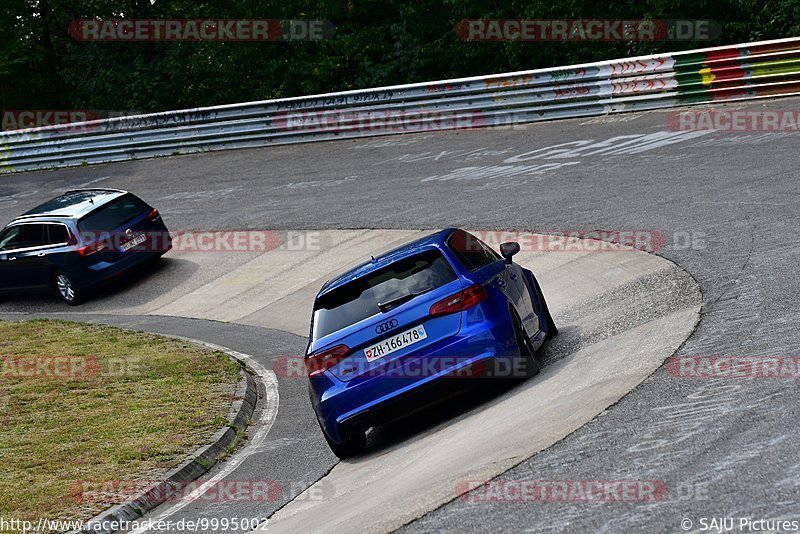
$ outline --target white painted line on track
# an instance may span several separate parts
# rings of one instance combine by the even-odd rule
[[[84,182],[80,184],[76,187],[68,188],[69,189],[75,189],[88,188],[94,184],[112,178],[109,174],[108,176],[103,176]],[[62,193],[66,190],[63,188],[57,188],[50,191],[53,193]]]
[[[225,466],[218,471],[214,476],[201,484],[181,501],[158,513],[153,519],[153,524],[166,519],[180,511],[188,505],[195,502],[210,489],[214,488],[218,482],[222,481],[242,464],[249,457],[259,451],[261,446],[266,439],[276,419],[279,407],[279,394],[277,377],[274,372],[265,368],[254,360],[253,356],[228,349],[218,345],[180,336],[166,336],[188,341],[202,345],[210,349],[225,352],[247,363],[258,375],[265,387],[266,392],[265,397],[266,405],[262,411],[259,421],[260,427],[246,447],[227,460]],[[151,530],[144,528],[140,528],[129,532],[129,534],[142,534]]]

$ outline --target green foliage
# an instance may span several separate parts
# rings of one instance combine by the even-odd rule
[[[629,0],[601,3],[591,0],[564,0],[558,3],[539,0],[133,0],[4,0],[0,6],[0,106],[4,109],[82,109],[147,112],[203,106],[546,67],[741,42],[800,35],[800,3],[796,0]],[[68,30],[71,20],[91,18],[263,18],[328,19],[337,27],[333,40],[317,42],[93,42],[78,42],[70,38]],[[714,19],[722,24],[722,35],[714,42],[469,42],[458,39],[453,26],[464,18],[605,18]]]

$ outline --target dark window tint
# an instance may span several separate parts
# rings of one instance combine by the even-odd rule
[[[472,271],[494,262],[500,260],[501,256],[476,237],[468,232],[458,230],[453,232],[447,241],[447,245],[453,252],[459,260],[468,270]]]
[[[439,287],[456,279],[455,273],[439,251],[432,250],[397,261],[360,279],[348,283],[320,297],[315,303],[314,322],[314,339],[318,339],[381,312],[378,305],[413,294],[422,293]]]
[[[0,239],[0,250],[9,250],[36,247],[47,245],[46,225],[38,224],[22,224],[11,228],[6,231]]]
[[[67,243],[69,239],[69,234],[67,229],[65,225],[59,224],[53,224],[47,225],[48,239],[48,243],[52,245],[61,244]]]
[[[0,250],[10,250],[15,248],[14,244],[20,241],[18,239],[21,229],[18,225],[14,227],[8,228],[0,235]]]
[[[150,210],[150,207],[143,201],[137,197],[131,194],[126,195],[104,206],[93,212],[81,220],[79,224],[81,232],[88,232],[99,233],[111,231],[119,228],[132,218]]]

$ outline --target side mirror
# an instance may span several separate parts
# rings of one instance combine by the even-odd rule
[[[505,258],[507,263],[512,263],[512,257],[520,251],[520,247],[519,243],[515,242],[507,242],[500,245],[500,249],[501,255]]]

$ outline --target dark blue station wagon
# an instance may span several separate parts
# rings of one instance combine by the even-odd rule
[[[122,276],[133,268],[149,261],[157,259],[171,249],[171,239],[159,212],[131,193],[112,189],[88,189],[70,191],[41,205],[14,219],[0,234],[0,296],[55,292],[69,305],[76,305],[82,302],[91,288]]]

